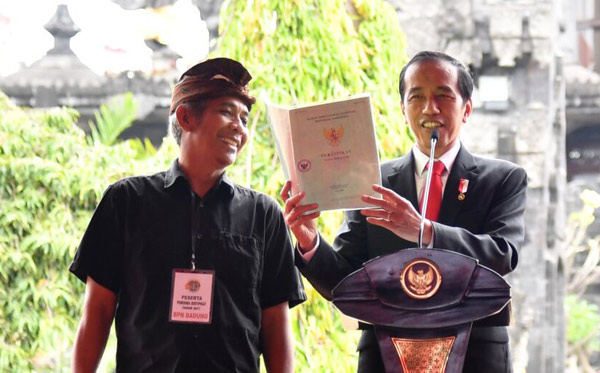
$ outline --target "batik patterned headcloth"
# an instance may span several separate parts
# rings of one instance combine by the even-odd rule
[[[249,111],[255,102],[255,98],[249,95],[248,83],[252,78],[250,74],[241,63],[227,58],[214,58],[202,62],[195,65],[183,73],[173,90],[170,111],[172,115],[180,103],[202,99],[212,99],[224,96],[232,96],[240,99],[245,103]]]

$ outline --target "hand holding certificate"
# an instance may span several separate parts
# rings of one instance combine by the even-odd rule
[[[360,199],[364,195],[379,196],[372,190],[372,184],[381,184],[381,177],[369,95],[358,95],[347,99],[298,107],[289,107],[267,104],[268,116],[275,139],[281,164],[286,178],[292,182],[292,193],[305,192],[304,204],[318,203],[318,211],[341,209],[357,209],[371,206]]]

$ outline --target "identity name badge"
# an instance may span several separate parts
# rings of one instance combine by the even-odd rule
[[[203,270],[173,269],[172,294],[169,321],[174,322],[210,324],[212,319],[212,306],[214,282],[214,271]]]

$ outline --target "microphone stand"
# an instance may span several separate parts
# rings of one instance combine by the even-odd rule
[[[428,170],[425,187],[423,198],[423,203],[421,213],[421,217],[419,229],[418,246],[419,248],[423,248],[423,243],[422,243],[426,212],[427,210],[428,200],[432,175],[433,165],[435,157],[435,147],[437,143],[439,137],[439,133],[437,130],[433,130],[430,137],[431,140],[430,153],[427,170]]]

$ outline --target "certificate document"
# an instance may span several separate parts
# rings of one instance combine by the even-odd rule
[[[319,203],[318,211],[341,209],[357,209],[371,206],[360,199],[362,195],[380,196],[372,190],[372,184],[382,184],[369,94],[363,94],[341,100],[295,107],[286,107],[267,103],[269,121],[274,135],[279,156],[285,176],[292,181],[292,192],[295,194],[301,191],[305,192],[304,204]]]

